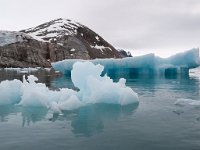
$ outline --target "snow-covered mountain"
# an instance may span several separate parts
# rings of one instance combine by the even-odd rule
[[[113,46],[106,41],[99,35],[87,27],[81,24],[67,19],[59,18],[45,23],[38,26],[17,32],[15,31],[0,31],[0,67],[37,67],[35,66],[47,67],[51,66],[51,62],[55,62],[60,61],[66,59],[84,59],[107,58],[121,58],[123,57],[120,52],[116,50]]]
[[[92,59],[97,58],[121,58],[121,56],[117,50],[110,44],[103,39],[103,38],[93,31],[87,27],[77,22],[67,19],[59,18],[45,23],[35,27],[20,31],[27,34],[40,41],[47,42],[55,44],[65,47],[69,52],[70,50],[73,57],[76,58],[76,53],[83,51],[88,53],[88,58]]]
[[[20,31],[26,33],[30,35],[34,38],[40,41],[47,42],[53,42],[58,40],[62,37],[68,35],[78,34],[77,33],[77,29],[81,27],[85,28],[84,27],[84,26],[76,22],[72,21],[68,19],[58,18],[60,19],[53,20],[49,22],[42,24],[36,27],[31,28],[24,30]]]

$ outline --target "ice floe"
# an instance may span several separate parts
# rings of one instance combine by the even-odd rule
[[[104,68],[103,66],[99,65],[95,65],[90,62],[77,62],[73,65],[72,74],[72,81],[79,91],[71,90],[73,89],[64,88],[57,90],[50,90],[45,84],[41,83],[37,83],[38,79],[32,75],[28,76],[26,80],[25,75],[22,82],[18,80],[4,81],[0,83],[0,97],[1,95],[0,104],[3,105],[14,104],[23,106],[24,107],[43,107],[51,109],[55,112],[59,112],[63,110],[72,110],[88,104],[103,103],[109,103],[113,104],[126,105],[134,103],[138,103],[138,95],[130,88],[125,85],[126,80],[122,78],[117,82],[115,82],[107,76],[100,76]]]
[[[126,70],[130,72],[128,73],[143,74],[159,74],[163,75],[184,74],[189,74],[189,69],[195,68],[199,66],[200,64],[199,53],[199,49],[194,48],[194,49],[189,50],[182,53],[179,53],[168,58],[162,58],[158,57],[153,54],[149,54],[142,56],[131,57],[120,59],[112,59],[114,58],[108,59],[99,59],[89,60],[94,64],[99,64],[103,66],[104,66],[104,70],[105,72],[109,72],[111,70]],[[71,71],[72,69],[73,64],[78,61],[85,62],[86,60],[71,59],[67,59],[59,62],[52,63],[53,68],[65,74]]]

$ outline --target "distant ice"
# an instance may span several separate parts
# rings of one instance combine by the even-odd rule
[[[32,37],[20,32],[10,31],[0,31],[0,46],[2,46],[18,42],[22,42],[28,39],[31,39]]]
[[[200,100],[197,100],[182,98],[178,99],[177,99],[174,104],[176,106],[174,110],[173,111],[175,114],[180,115],[184,113],[188,114],[192,114],[191,118],[192,117],[195,117],[197,121],[198,119],[198,122],[200,118],[199,114],[200,106]]]
[[[23,82],[16,80],[8,81],[4,81],[0,83],[0,94],[1,98],[0,101],[0,105],[15,104],[20,105],[26,107],[43,107],[48,108],[56,112],[61,112],[61,110],[71,110],[76,109],[82,106],[93,103],[110,103],[114,104],[127,105],[133,103],[138,103],[138,98],[137,94],[130,88],[125,85],[126,81],[124,78],[120,79],[119,82],[115,82],[106,75],[102,77],[100,76],[104,68],[103,66],[99,65],[95,65],[90,62],[77,62],[73,65],[72,74],[72,80],[74,84],[80,91],[75,91],[71,89],[65,88],[60,89],[57,91],[50,90],[46,85],[41,83],[37,83],[38,79],[35,76],[31,75],[26,79],[24,75]]]
[[[1,68],[4,69],[6,71],[16,71],[18,73],[22,73],[22,74],[26,73],[30,73],[39,71],[40,70],[44,70],[48,72],[50,72],[52,68],[43,68],[39,67],[33,68],[28,67],[30,68]]]
[[[153,54],[149,54],[142,56],[132,57],[120,59],[112,59],[114,58],[108,59],[97,59],[91,60],[92,63],[96,64],[100,64],[105,67],[104,68],[105,71],[113,70],[126,69],[132,69],[135,73],[139,72],[141,74],[150,74],[148,73],[157,74],[189,74],[189,69],[195,68],[199,66],[200,64],[199,53],[199,49],[194,48],[185,52],[177,54],[167,58],[162,58],[158,57]],[[72,67],[75,62],[79,61],[83,62],[87,60],[67,59],[59,62],[53,63],[52,62],[53,69],[58,70],[63,73],[67,72],[72,70]]]
[[[193,106],[199,106],[200,108],[200,100],[196,100],[188,99],[180,98],[182,99],[178,99],[174,104],[178,106],[184,107],[185,106],[190,106],[188,105]]]

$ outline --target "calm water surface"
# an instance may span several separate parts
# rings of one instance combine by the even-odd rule
[[[184,98],[196,100],[200,100],[200,68],[192,71],[189,77],[174,76],[172,77],[130,77],[126,76],[128,85],[138,93],[140,101],[139,105],[131,105],[123,107],[118,105],[99,104],[87,106],[74,111],[67,111],[62,114],[54,114],[48,110],[40,108],[25,108],[17,106],[0,106],[0,150],[60,150],[68,149],[77,150],[164,150],[200,150],[200,106],[193,107],[189,106],[182,107],[174,105],[175,101],[180,98]],[[72,83],[70,77],[60,76],[53,76],[46,72],[41,71],[33,74],[39,77],[40,81],[47,84],[50,88],[54,89],[62,87],[74,88]],[[15,72],[1,71],[0,70],[0,80],[16,78],[21,79],[22,75]],[[116,75],[114,80],[117,80]]]

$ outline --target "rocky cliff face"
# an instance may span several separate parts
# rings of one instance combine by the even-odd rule
[[[81,58],[85,59],[104,58],[121,58],[121,56],[117,50],[100,36],[93,31],[91,30],[87,27],[76,22],[66,19],[60,18],[43,24],[36,27],[20,31],[27,34],[40,41],[46,42],[54,44],[57,44],[63,47],[63,52],[60,53],[65,53],[67,50],[70,54],[69,56],[65,56],[63,57],[72,58]],[[79,55],[83,53],[83,56]],[[54,59],[53,61],[58,61]],[[59,60],[61,59],[60,57]]]
[[[18,32],[2,31],[0,33],[0,67],[35,67],[39,66],[44,67],[49,67],[51,66],[50,62],[46,59],[48,54],[47,47],[48,49],[48,44],[43,42],[40,42],[27,35],[23,33]]]
[[[25,30],[18,32],[0,31],[0,67],[37,67],[35,66],[47,67],[51,66],[51,62],[59,61],[65,59],[84,59],[107,58],[122,58],[123,56],[111,45],[107,42],[100,36],[91,30],[87,27],[76,22],[69,20],[60,18],[43,24],[36,27]]]

